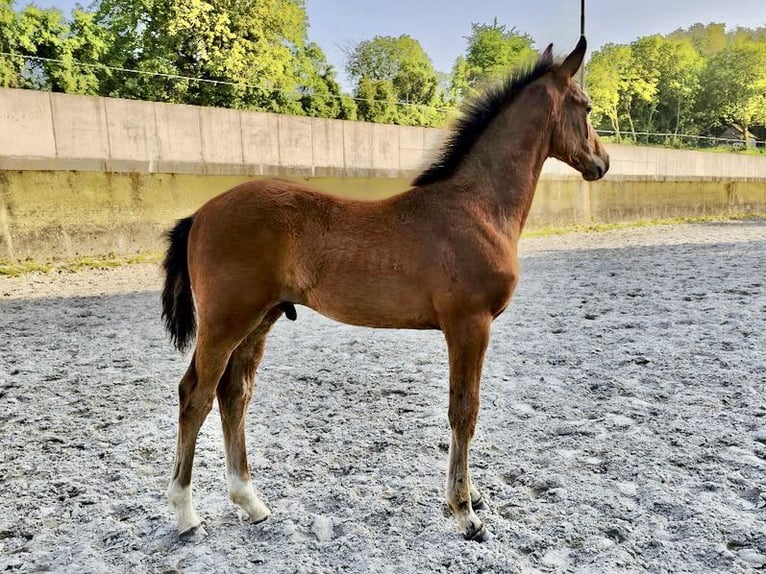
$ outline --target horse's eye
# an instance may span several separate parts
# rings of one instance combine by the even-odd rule
[[[586,111],[589,115],[590,114],[592,110],[592,107],[589,103],[586,107]]]

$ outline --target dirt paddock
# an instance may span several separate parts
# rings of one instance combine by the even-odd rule
[[[242,525],[227,498],[220,423],[215,409],[201,431],[195,463],[195,501],[209,535],[200,541],[179,541],[164,493],[169,476],[176,425],[176,386],[189,358],[173,351],[159,323],[159,274],[155,265],[0,279],[0,570],[26,572],[747,572],[766,567],[766,220],[744,221],[657,227],[522,240],[522,277],[513,303],[495,325],[483,381],[481,414],[472,452],[473,479],[488,498],[488,509],[478,512],[495,535],[487,544],[465,542],[442,503],[448,439],[445,345],[439,332],[375,331],[339,325],[299,307],[298,322],[280,321],[270,338],[248,418],[249,455],[257,489],[274,514],[260,526]]]

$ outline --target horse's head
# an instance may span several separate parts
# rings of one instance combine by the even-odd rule
[[[550,155],[566,163],[580,172],[585,180],[590,181],[597,180],[604,176],[609,168],[609,157],[589,120],[590,101],[574,79],[576,73],[582,65],[586,49],[586,39],[582,35],[577,45],[559,66],[554,66],[546,79],[548,92],[553,101],[552,115],[553,125],[551,140]],[[542,53],[541,60],[552,62],[552,44]]]

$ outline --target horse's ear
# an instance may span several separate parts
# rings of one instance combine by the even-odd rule
[[[551,65],[553,62],[553,45],[551,42],[546,48],[540,56],[539,59],[540,62],[546,65]]]
[[[585,36],[581,36],[575,48],[566,58],[559,67],[558,72],[559,76],[567,80],[576,74],[583,62],[587,46],[587,42]]]

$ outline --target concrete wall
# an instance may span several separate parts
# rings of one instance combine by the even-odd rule
[[[241,111],[5,89],[0,89],[0,259],[48,258],[155,250],[162,248],[161,233],[175,219],[191,213],[207,199],[249,178],[276,175],[301,179],[327,192],[363,199],[386,197],[406,189],[410,180],[434,155],[446,133],[441,130],[372,124]],[[571,168],[552,159],[546,162],[528,223],[529,228],[668,217],[766,212],[766,157],[611,145],[611,171],[604,180],[588,184]]]
[[[444,139],[445,130],[373,124],[222,109],[0,88],[0,170],[63,170],[155,173],[235,175],[272,175],[314,177],[410,177],[430,162]],[[630,146],[608,145],[612,163],[608,178],[694,179],[766,180],[766,157]],[[579,174],[561,162],[550,160],[544,165],[543,178],[578,178]]]
[[[115,173],[104,172],[8,170],[0,173],[0,260],[69,258],[110,253],[127,254],[145,251],[158,251],[163,248],[162,234],[176,219],[190,214],[208,199],[251,177],[247,176],[215,175]],[[766,213],[766,185],[758,181],[657,181],[645,178],[612,180],[590,184],[574,178],[560,179],[547,178],[540,181],[527,225],[528,229],[603,222],[616,222],[681,216],[722,215],[741,213]],[[390,196],[405,189],[409,180],[397,178],[343,178],[310,178],[311,185],[326,192],[348,197],[374,199]]]
[[[410,177],[421,165],[444,132],[422,128],[404,127],[223,109],[10,89],[0,89],[0,170],[58,170],[259,176],[264,175],[315,177]]]

